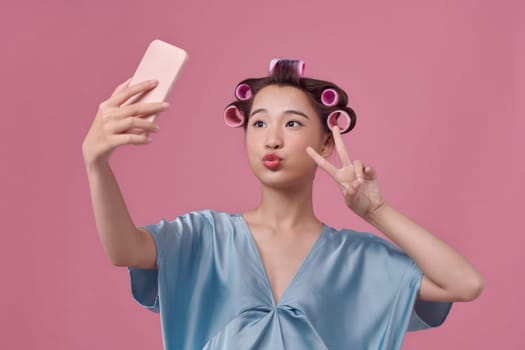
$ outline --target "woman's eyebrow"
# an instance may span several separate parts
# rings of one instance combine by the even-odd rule
[[[300,111],[294,110],[287,110],[283,113],[288,114],[295,114],[301,116],[302,116],[307,119],[310,119],[306,114]]]
[[[284,111],[284,114],[295,114],[307,118],[305,119],[310,119],[306,114],[300,111],[294,110],[288,110]],[[253,111],[252,112],[249,117],[250,118],[257,113],[263,112],[267,112],[267,110],[263,108],[260,108]]]
[[[263,112],[267,112],[267,110],[263,108],[258,108],[260,109],[257,109],[253,111],[252,112],[249,117],[249,118],[256,114],[256,113]]]

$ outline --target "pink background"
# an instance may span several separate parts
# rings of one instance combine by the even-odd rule
[[[162,341],[158,315],[141,308],[131,299],[127,270],[112,266],[104,254],[95,230],[80,146],[100,102],[107,98],[117,84],[131,76],[149,41],[157,37],[185,48],[191,57],[170,98],[172,108],[160,117],[161,130],[149,147],[126,147],[115,152],[112,162],[136,225],[155,223],[162,217],[171,219],[190,210],[210,208],[237,213],[254,205],[258,198],[258,188],[245,160],[242,131],[227,128],[222,121],[222,109],[233,100],[234,85],[245,77],[265,75],[272,57],[304,58],[307,75],[332,80],[349,92],[351,104],[359,115],[356,129],[345,137],[351,156],[377,167],[384,195],[394,206],[456,248],[478,267],[486,279],[485,292],[473,303],[456,303],[446,323],[438,329],[408,334],[403,349],[524,349],[523,323],[525,275],[523,270],[523,230],[525,97],[523,1],[369,1],[177,1],[55,1],[4,3],[0,14],[2,114],[0,208],[3,230],[0,247],[2,282],[0,290],[0,349],[161,349]],[[332,226],[377,232],[346,209],[336,187],[326,175],[319,175],[316,190],[316,209],[320,218]]]

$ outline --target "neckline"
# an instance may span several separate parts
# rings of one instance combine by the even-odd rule
[[[282,302],[291,289],[305,269],[305,267],[319,247],[324,234],[329,227],[323,223],[321,230],[317,238],[306,255],[298,268],[279,297],[278,303],[275,300],[272,287],[255,238],[248,223],[245,219],[242,213],[235,214],[237,216],[246,231],[250,241],[251,247],[254,251],[256,256],[258,267],[262,272],[270,299],[274,307],[281,305]]]

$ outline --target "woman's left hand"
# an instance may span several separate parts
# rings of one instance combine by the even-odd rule
[[[351,161],[343,141],[338,126],[333,126],[332,131],[336,150],[342,163],[342,167],[338,169],[332,164],[319,154],[311,147],[307,147],[307,152],[312,159],[336,181],[340,188],[347,206],[358,215],[365,218],[385,204],[381,194],[375,170],[369,165],[365,166],[360,160]]]

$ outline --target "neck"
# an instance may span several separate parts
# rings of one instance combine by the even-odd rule
[[[263,185],[260,204],[252,212],[248,214],[255,222],[278,229],[290,229],[299,227],[315,225],[318,226],[322,224],[315,216],[313,211],[312,194],[312,181],[300,188],[288,189],[285,190],[268,187]]]

